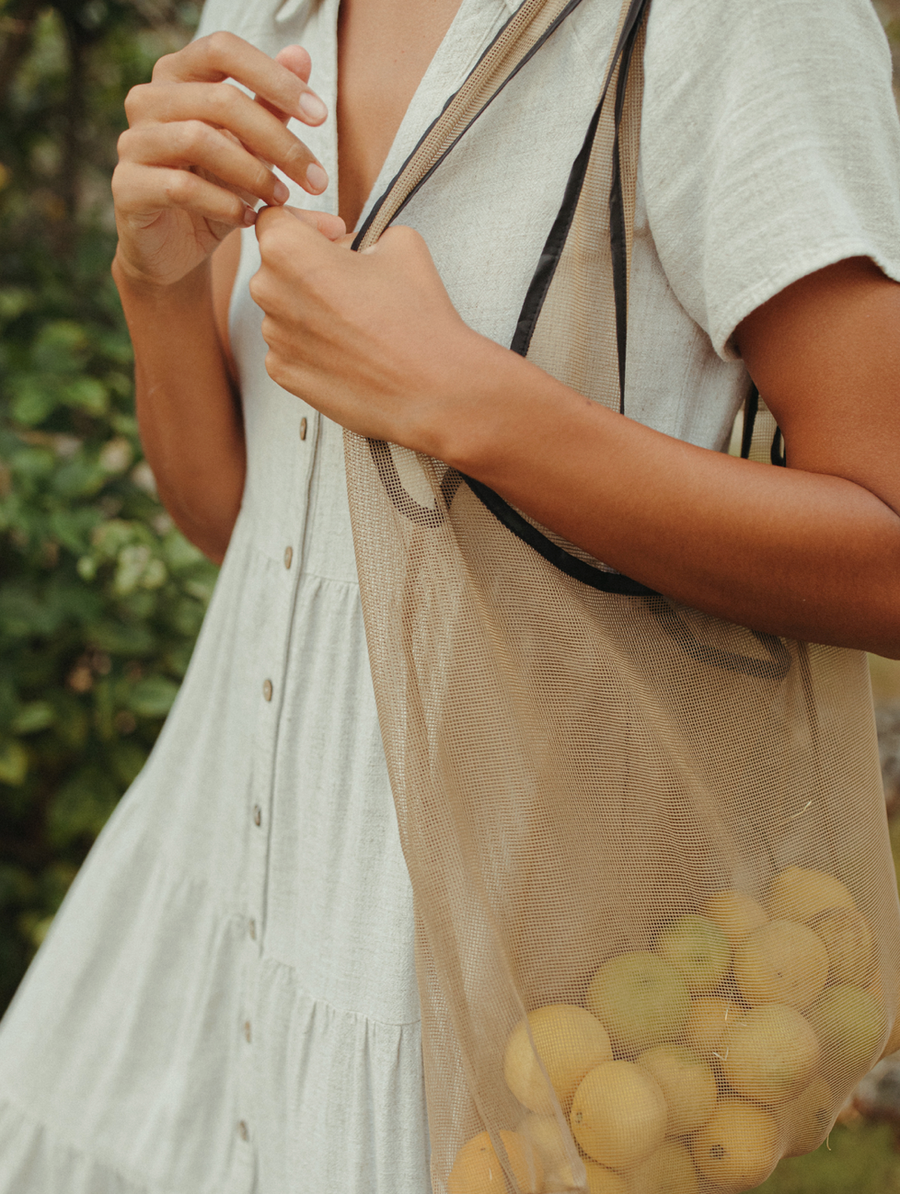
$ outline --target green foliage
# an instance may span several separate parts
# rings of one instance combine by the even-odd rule
[[[759,1194],[875,1194],[900,1194],[900,1158],[897,1151],[896,1129],[886,1124],[871,1124],[864,1121],[858,1121],[850,1125],[836,1127],[825,1144],[807,1156],[783,1160],[770,1178],[758,1188]]]
[[[151,472],[142,458],[134,414],[131,346],[108,270],[115,244],[108,192],[117,136],[124,125],[122,102],[130,85],[146,80],[157,57],[183,43],[197,15],[195,7],[161,0],[60,0],[56,3],[0,0],[0,443],[0,1008],[8,1001],[81,862],[125,788],[139,772],[179,688],[214,580],[215,568],[181,537],[157,501]]]

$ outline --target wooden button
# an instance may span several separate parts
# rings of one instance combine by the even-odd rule
[[[238,1132],[241,1139],[246,1142],[249,1138],[249,1132],[248,1127],[245,1121],[241,1120],[238,1125]]]
[[[257,936],[256,925],[255,919],[250,918],[248,926],[248,929],[251,939],[255,941]]]
[[[271,701],[273,694],[273,686],[271,680],[266,679],[263,686],[263,693],[265,701]]]
[[[301,441],[306,440],[307,430],[307,421],[306,417],[302,417],[300,423],[299,432]]]
[[[286,546],[284,553],[284,565],[286,569],[290,569],[292,562],[293,554],[293,550],[291,546]]]
[[[243,1028],[246,1041],[249,1043],[251,1042],[251,1025],[249,1020],[244,1022]]]
[[[253,809],[253,819],[254,823],[258,828],[261,824],[261,809],[259,805],[255,805]]]

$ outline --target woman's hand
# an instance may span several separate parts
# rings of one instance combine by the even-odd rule
[[[263,265],[249,284],[252,297],[265,313],[261,329],[269,348],[265,366],[273,380],[343,426],[369,437],[388,440],[440,457],[442,431],[465,406],[472,388],[466,384],[466,368],[477,361],[481,345],[497,349],[464,324],[445,290],[423,237],[409,227],[389,227],[375,245],[360,253],[349,252],[350,235],[333,244],[289,210],[269,208],[259,213],[256,228]]]
[[[278,206],[287,199],[287,189],[266,163],[271,163],[311,194],[322,193],[328,182],[325,172],[304,143],[285,127],[292,116],[311,126],[322,124],[327,115],[324,104],[307,86],[311,65],[308,53],[299,46],[287,47],[275,60],[231,33],[213,33],[158,61],[150,83],[133,88],[125,101],[129,127],[119,139],[119,163],[112,179],[119,239],[115,272],[132,284],[165,287],[177,283],[205,260],[232,229],[254,223],[256,201]],[[316,224],[327,235],[341,235],[344,226],[335,216],[319,215]],[[255,100],[227,81],[231,78],[256,93]]]

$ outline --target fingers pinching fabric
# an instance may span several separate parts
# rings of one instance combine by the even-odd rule
[[[497,495],[429,458],[347,433],[345,450],[356,556],[378,710],[404,853],[412,882],[434,1191],[467,1194],[509,1186],[520,1194],[580,1194],[595,1188],[653,1194],[670,1189],[736,1193],[759,1185],[783,1155],[809,1151],[823,1140],[849,1091],[882,1052],[894,1021],[900,972],[900,919],[863,653],[763,635],[678,604],[620,575],[507,506]],[[627,0],[598,108],[522,308],[513,348],[592,399],[622,410],[627,349],[627,293],[641,106],[645,0]],[[373,243],[504,85],[578,4],[526,0],[417,148],[360,231],[355,248]]]

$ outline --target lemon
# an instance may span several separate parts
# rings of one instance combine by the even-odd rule
[[[601,966],[592,980],[585,997],[585,1005],[600,1021],[609,1033],[614,1049],[624,1054],[634,1054],[653,1045],[677,1038],[686,1022],[690,1009],[690,997],[687,982],[677,967],[653,953],[640,951],[614,956]]]
[[[792,866],[779,873],[769,886],[766,895],[767,908],[772,919],[784,919],[808,924],[824,911],[837,907],[855,910],[854,899],[847,887],[834,876],[821,871]]]
[[[713,1072],[709,1065],[692,1050],[680,1045],[658,1045],[637,1056],[637,1063],[654,1077],[663,1092],[668,1108],[667,1132],[668,1136],[679,1136],[693,1131],[709,1119],[717,1102],[717,1087]]]
[[[890,1034],[883,1049],[882,1057],[890,1055],[900,1049],[900,1002],[899,1000],[894,1012],[894,1018]],[[871,993],[877,997],[880,993],[876,987]]]
[[[720,1052],[720,1044],[730,1018],[743,1010],[732,1000],[714,996],[704,996],[692,1000],[690,1012],[682,1034],[686,1044],[696,1050],[703,1058],[708,1059]]]
[[[824,943],[813,931],[804,925],[791,920],[774,920],[751,932],[735,949],[734,974],[742,997],[750,1005],[769,1003],[785,1004],[802,1009],[814,1002],[824,989],[829,969],[828,955]]]
[[[850,984],[840,984],[827,989],[821,997],[805,1014],[818,1037],[822,1053],[822,1071],[837,1083],[843,1085],[860,1079],[874,1063],[880,1051],[886,1028],[885,1010],[881,1001],[871,992]]]
[[[535,1049],[545,1067],[555,1094],[567,1115],[575,1089],[589,1070],[601,1062],[612,1058],[612,1049],[609,1036],[601,1023],[589,1012],[577,1006],[565,1004],[552,1004],[528,1013],[527,1020],[519,1023],[509,1037],[504,1055],[504,1075],[510,1090],[523,1105],[535,1112],[552,1113],[553,1102],[535,1053]],[[528,1027],[534,1042],[534,1049],[529,1039]]]
[[[624,1061],[606,1061],[592,1069],[577,1088],[573,1100],[570,1121],[574,1137],[588,1157],[602,1165],[615,1169],[626,1168],[646,1158],[661,1145],[665,1137],[668,1112],[663,1092],[654,1078],[645,1070],[632,1063]]]
[[[829,983],[849,983],[863,986],[872,973],[875,963],[874,943],[868,924],[862,915],[854,909],[836,907],[821,913],[812,920],[810,926],[824,943],[829,961]]]
[[[793,1101],[784,1105],[780,1112],[784,1125],[787,1142],[784,1156],[795,1156],[811,1152],[819,1146],[828,1134],[834,1114],[834,1097],[830,1087],[824,1079],[817,1078]]]
[[[719,927],[734,946],[752,931],[769,921],[768,915],[760,903],[747,893],[736,889],[729,889],[716,894],[704,903],[702,911],[705,916]]]
[[[574,1188],[578,1185],[568,1153],[567,1146],[574,1150],[567,1130],[561,1127],[554,1115],[544,1115],[529,1113],[519,1126],[519,1132],[532,1146],[539,1156],[544,1174],[545,1187],[552,1190]]]
[[[748,1011],[732,1019],[723,1039],[721,1069],[728,1082],[737,1093],[756,1102],[773,1105],[781,1104],[795,1098],[812,1079],[819,1059],[819,1041],[809,1022],[794,1008],[785,1005],[769,1004]]]
[[[700,1173],[716,1186],[732,1190],[750,1190],[761,1184],[775,1166],[779,1157],[777,1123],[770,1113],[756,1105],[738,1100],[723,1100],[718,1105],[712,1117],[692,1138],[691,1147],[695,1164]]]
[[[584,1163],[587,1176],[587,1187],[590,1194],[632,1194],[631,1188],[625,1178],[609,1169],[585,1158]]]
[[[674,1141],[666,1141],[659,1149],[630,1173],[633,1190],[655,1194],[698,1194],[699,1188],[698,1176],[690,1153],[684,1145]]]
[[[470,1140],[459,1150],[447,1180],[448,1194],[507,1194],[507,1181],[488,1133],[482,1132]],[[521,1134],[502,1129],[499,1133],[517,1184],[522,1194],[538,1194],[543,1184],[543,1172],[540,1159]]]
[[[654,943],[654,950],[678,969],[686,980],[692,994],[703,994],[711,992],[724,978],[731,962],[731,948],[728,938],[721,928],[706,917],[694,915],[685,915],[678,918],[659,933]]]

